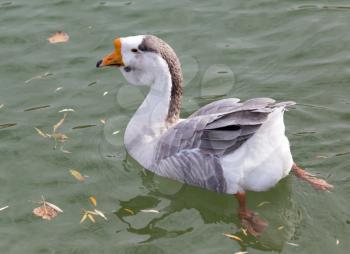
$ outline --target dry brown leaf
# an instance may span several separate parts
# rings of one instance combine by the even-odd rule
[[[55,209],[49,206],[44,203],[39,207],[38,207],[33,210],[33,214],[35,214],[37,216],[42,217],[42,219],[50,220],[57,216],[58,215],[58,211]]]
[[[94,196],[90,196],[89,199],[90,203],[94,206],[96,207],[97,205],[97,201],[95,197]]]
[[[132,215],[134,215],[134,212],[130,209],[126,208],[122,209]]]
[[[243,240],[239,237],[235,235],[227,233],[223,233],[223,235],[229,238],[234,240],[243,242]]]
[[[55,133],[58,128],[63,124],[67,115],[67,113],[64,113],[64,115],[60,120],[58,123],[53,126],[53,133]]]
[[[87,217],[94,223],[96,222],[92,214],[91,213],[87,213]]]
[[[45,138],[49,137],[50,136],[38,128],[35,127],[35,129],[39,135]]]
[[[85,181],[86,178],[79,172],[79,171],[73,169],[69,170],[70,174],[76,178],[77,180],[82,182]]]
[[[62,143],[68,140],[68,137],[63,133],[53,133],[51,136],[56,140]]]
[[[55,43],[68,42],[69,40],[69,35],[66,33],[62,31],[59,31],[57,32],[48,38],[48,41],[51,43]]]

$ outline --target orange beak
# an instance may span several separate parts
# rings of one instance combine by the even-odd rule
[[[123,59],[121,53],[121,40],[118,38],[114,40],[114,44],[115,48],[114,52],[106,56],[101,60],[97,62],[96,66],[97,68],[107,66],[115,66],[119,67],[124,66]]]

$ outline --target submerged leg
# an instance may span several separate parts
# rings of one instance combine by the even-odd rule
[[[268,223],[262,219],[260,217],[258,214],[248,209],[246,205],[246,193],[244,192],[238,192],[235,196],[239,202],[239,206],[238,211],[242,226],[252,235],[255,236],[259,236],[265,229],[268,225]]]
[[[327,183],[325,180],[317,178],[313,175],[303,169],[299,167],[294,163],[292,167],[292,169],[297,176],[301,179],[311,184],[315,189],[322,190],[329,190],[333,188],[333,185]]]

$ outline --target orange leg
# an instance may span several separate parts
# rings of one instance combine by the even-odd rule
[[[262,219],[260,217],[258,214],[248,209],[246,203],[246,193],[244,192],[239,192],[235,194],[235,196],[238,200],[239,206],[238,211],[242,226],[252,235],[256,237],[260,235],[265,229],[268,225],[268,223]]]
[[[329,190],[333,188],[333,185],[330,184],[325,181],[325,180],[317,178],[313,175],[301,168],[294,163],[292,167],[293,172],[301,179],[311,184],[315,189],[322,190]]]

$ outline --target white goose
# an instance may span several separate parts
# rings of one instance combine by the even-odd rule
[[[279,180],[288,175],[291,169],[300,177],[312,184],[316,188],[326,190],[332,188],[330,184],[313,176],[297,166],[293,161],[288,140],[285,134],[285,128],[283,120],[283,114],[286,107],[294,104],[294,102],[283,102],[277,103],[271,98],[257,98],[242,102],[235,98],[226,99],[213,102],[201,108],[186,119],[180,119],[180,103],[182,95],[182,84],[183,80],[180,63],[173,49],[161,39],[151,35],[140,35],[130,37],[118,38],[114,40],[115,49],[113,53],[105,57],[97,63],[97,67],[110,66],[120,67],[121,72],[128,82],[134,85],[147,85],[151,87],[149,93],[130,121],[125,132],[124,142],[128,153],[138,161],[145,168],[159,175],[218,192],[234,194],[239,202],[239,214],[242,224],[253,235],[259,235],[267,225],[258,215],[247,208],[245,191],[264,191],[274,186]]]

